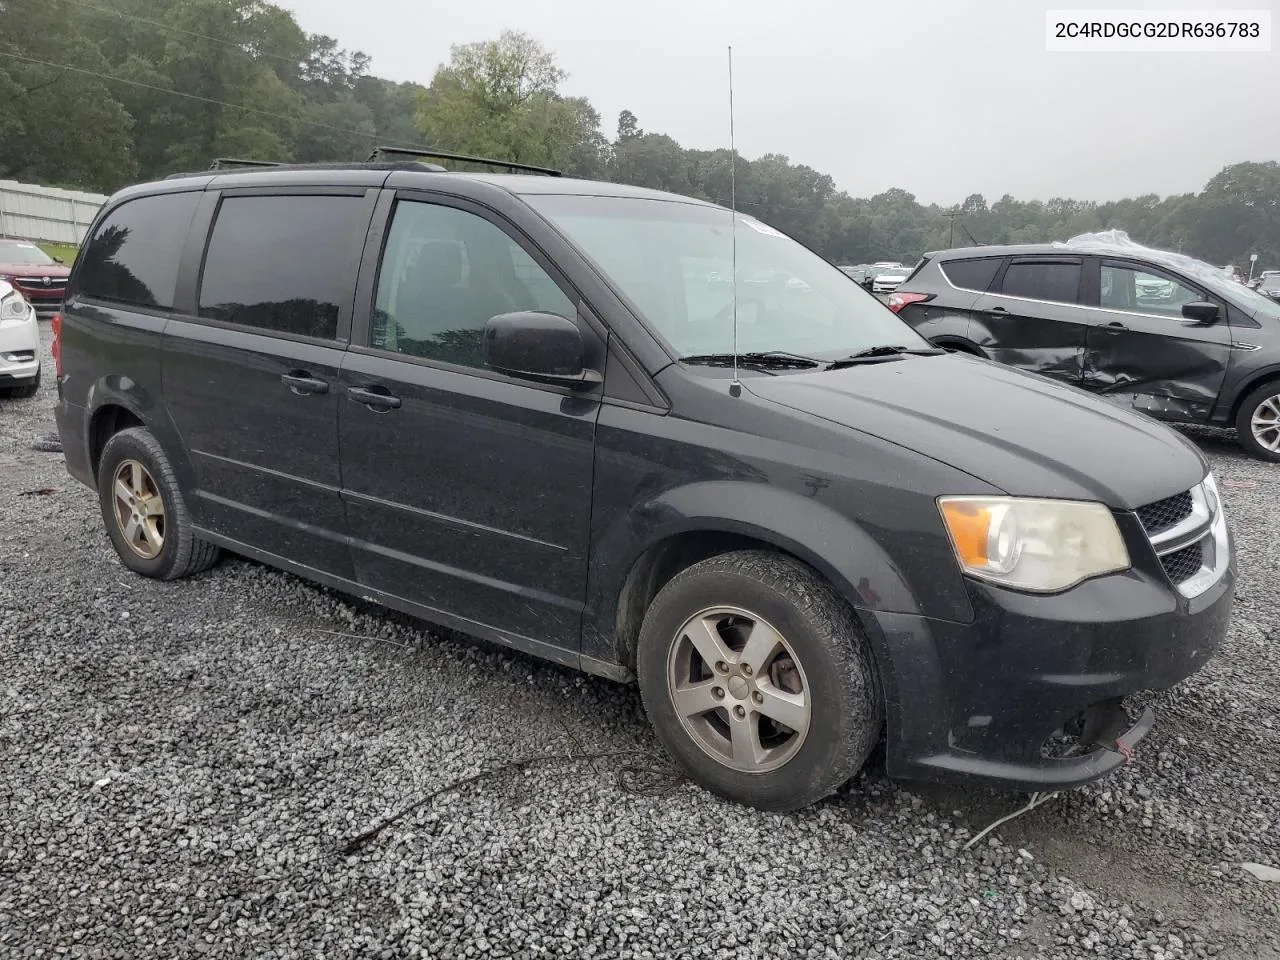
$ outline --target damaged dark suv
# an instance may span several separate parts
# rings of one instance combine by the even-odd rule
[[[792,809],[822,798],[853,777],[883,736],[888,775],[1041,790],[1080,784],[1115,769],[1154,722],[1150,709],[1128,713],[1129,694],[1176,684],[1210,659],[1227,628],[1236,574],[1224,509],[1202,453],[1165,426],[1044,378],[935,348],[834,266],[760,221],[697,200],[626,186],[539,175],[473,174],[391,162],[182,176],[121,191],[103,206],[77,262],[55,335],[59,426],[69,471],[96,492],[107,533],[125,567],[167,580],[209,569],[225,550],[500,644],[617,680],[637,679],[644,707],[662,742],[706,788],[759,808]]]
[[[1244,448],[1260,459],[1280,462],[1280,303],[1237,283],[1218,269],[1188,257],[1142,247],[1115,231],[1085,236],[1062,244],[973,247],[928,253],[889,301],[890,308],[933,344],[1050,376],[1161,420],[1234,427]]]

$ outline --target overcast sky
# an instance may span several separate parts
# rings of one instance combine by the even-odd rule
[[[375,75],[427,84],[453,44],[494,38],[506,27],[528,32],[553,51],[569,76],[562,91],[591,99],[612,139],[619,111],[630,108],[646,131],[667,133],[687,147],[712,148],[727,144],[726,47],[734,46],[737,146],[746,157],[773,151],[832,175],[839,187],[859,197],[902,186],[924,202],[954,203],[977,191],[991,202],[1007,192],[1021,199],[1065,197],[1104,200],[1140,194],[1194,192],[1224,166],[1242,160],[1280,160],[1280,42],[1269,53],[1123,54],[1048,53],[1045,49],[1045,10],[1072,6],[1067,0],[799,0],[786,5],[775,0],[494,0],[415,3],[410,0],[282,0],[308,32],[328,34],[370,55]],[[1195,0],[1180,6],[1204,9],[1277,9],[1277,0]],[[1076,7],[1163,9],[1177,4],[1092,0]]]

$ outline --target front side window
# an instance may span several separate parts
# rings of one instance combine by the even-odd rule
[[[1080,263],[1044,261],[1015,261],[1007,267],[1001,291],[1006,295],[1051,302],[1072,303],[1077,302],[1082,269]]]
[[[293,195],[229,197],[222,200],[208,247],[201,281],[199,316],[280,333],[333,340],[337,335],[340,304],[351,300],[355,282],[355,253],[365,234],[360,225],[369,221],[364,198],[356,196]]]
[[[1180,316],[1183,304],[1204,300],[1203,293],[1162,272],[1103,262],[1100,271],[1099,303],[1102,308],[1127,312],[1165,315],[1176,318]]]
[[[180,256],[200,195],[194,192],[153,195],[128,201],[109,213],[78,257],[75,293],[91,299],[155,309],[169,309],[173,307]]]
[[[475,368],[484,368],[483,332],[493,316],[520,311],[547,312],[573,320],[577,312],[573,302],[520,245],[493,223],[465,210],[424,202],[400,200],[395,209],[380,267],[370,345],[402,354]]]
[[[838,359],[875,345],[927,349],[927,343],[886,307],[838,269],[784,234],[748,216],[736,215],[736,275],[734,267],[734,225],[729,210],[697,203],[625,197],[566,195],[528,195],[523,198],[568,237],[634,306],[649,327],[680,356],[729,353],[733,347],[735,289],[737,304],[738,347],[740,351],[786,351],[822,359]]]

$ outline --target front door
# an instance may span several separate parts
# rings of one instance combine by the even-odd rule
[[[392,210],[377,276],[372,315],[344,362],[339,400],[343,487],[357,577],[362,584],[410,602],[437,621],[492,636],[564,662],[576,663],[585,593],[594,442],[599,396],[521,381],[489,371],[484,365],[482,333],[492,315],[533,309],[577,319],[577,297],[510,225],[462,201],[445,201],[402,195]],[[603,345],[584,323],[590,361],[599,369]]]
[[[337,433],[338,383],[361,249],[372,215],[374,196],[358,191],[350,195],[222,196],[203,264],[196,319],[172,321],[166,331],[162,361],[165,403],[189,456],[196,477],[190,500],[195,523],[212,533],[327,574],[353,579],[344,512],[339,492],[341,477]]]
[[[968,334],[990,359],[1077,385],[1081,382],[1086,330],[1079,306],[1083,275],[1082,257],[1028,256],[1011,258],[993,282],[990,291],[979,296],[970,309],[972,319]]]
[[[1171,419],[1207,420],[1218,398],[1230,358],[1232,342],[1224,304],[1219,322],[1209,325],[1182,317],[1182,304],[1215,299],[1188,280],[1154,266],[1104,258],[1098,261],[1098,307],[1089,311],[1094,318],[1088,333],[1085,386],[1151,415]]]

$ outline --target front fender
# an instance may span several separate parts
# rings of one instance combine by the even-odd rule
[[[604,530],[598,530],[593,545],[588,586],[587,613],[583,633],[583,655],[610,663],[619,660],[616,635],[620,598],[629,575],[643,556],[664,541],[692,532],[746,536],[796,556],[822,574],[855,609],[869,629],[875,628],[874,611],[921,614],[921,604],[898,565],[874,539],[855,522],[812,497],[773,486],[750,482],[717,480],[692,483],[662,491],[615,518]]]

